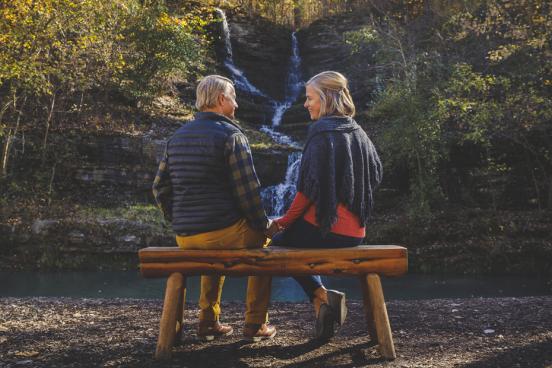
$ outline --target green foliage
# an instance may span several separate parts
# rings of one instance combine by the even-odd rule
[[[16,0],[0,3],[0,137],[4,138],[0,158],[2,178],[8,177],[8,159],[18,135],[28,130],[45,131],[42,146],[44,160],[50,147],[48,137],[51,126],[61,130],[66,125],[79,126],[82,111],[115,102],[138,106],[148,106],[154,97],[172,92],[174,81],[193,79],[202,71],[208,46],[205,27],[210,21],[209,8],[199,7],[195,10],[170,13],[163,0],[148,1],[130,0],[100,1],[90,0]]]
[[[106,220],[111,219],[123,219],[145,223],[158,225],[160,228],[166,226],[161,212],[158,207],[148,204],[132,204],[132,205],[120,207],[112,208],[88,207],[84,207],[79,210],[76,215],[79,218],[94,220],[102,219]]]
[[[490,75],[483,75],[474,71],[470,65],[463,63],[452,66],[451,76],[442,90],[436,90],[436,94],[440,95],[436,102],[436,114],[439,121],[443,124],[447,123],[450,129],[454,131],[459,142],[462,143],[466,141],[481,145],[487,148],[491,146],[491,141],[493,134],[499,127],[504,119],[503,115],[505,111],[497,100],[492,97],[502,93],[507,93],[511,85],[507,78]]]
[[[194,69],[201,68],[204,39],[200,30],[207,24],[201,21],[197,14],[178,16],[169,15],[161,0],[150,5],[142,5],[138,0],[127,0],[100,2],[89,0],[46,0],[32,1],[18,0],[0,7],[0,42],[3,46],[0,50],[0,85],[10,84],[13,88],[22,89],[33,95],[50,95],[57,90],[72,91],[83,91],[93,87],[106,88],[112,85],[120,85],[124,90],[128,89],[139,97],[158,93],[163,82],[172,77],[183,77]]]
[[[425,217],[430,215],[432,205],[442,198],[438,182],[438,165],[442,155],[441,138],[442,128],[427,105],[427,101],[406,82],[397,82],[389,86],[385,90],[379,97],[370,113],[370,117],[381,122],[385,127],[382,139],[382,151],[386,153],[384,162],[387,168],[392,170],[406,165],[412,174],[410,183],[411,199],[411,209],[416,216]]]
[[[124,67],[121,71],[120,83],[124,91],[139,99],[153,97],[170,88],[171,79],[179,78],[183,80],[189,72],[196,72],[202,71],[205,49],[201,47],[205,40],[205,35],[198,35],[193,32],[198,27],[204,27],[208,23],[195,15],[189,15],[185,17],[177,17],[169,15],[163,5],[158,4],[147,8],[143,8],[129,19],[124,35],[128,42],[132,52],[127,52],[124,58]]]
[[[384,88],[374,103],[370,117],[383,125],[382,143],[389,169],[408,166],[411,207],[418,214],[428,213],[451,193],[450,182],[455,182],[461,198],[475,194],[478,202],[486,196],[494,208],[500,207],[499,200],[508,198],[507,189],[523,193],[525,203],[534,203],[541,207],[552,206],[552,103],[550,99],[552,80],[551,38],[552,8],[542,2],[485,0],[437,14],[425,15],[426,26],[416,22],[408,23],[407,18],[388,13],[371,24],[377,35],[364,37],[361,32],[348,35],[345,41],[355,46],[355,52],[369,46],[377,46],[376,55]],[[449,177],[454,173],[459,175],[455,178]]]
[[[356,54],[360,53],[371,45],[378,43],[379,39],[378,34],[376,30],[369,26],[365,26],[357,30],[343,33],[343,38],[346,44],[350,46],[352,54]]]

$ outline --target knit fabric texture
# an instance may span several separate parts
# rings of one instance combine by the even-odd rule
[[[364,130],[351,117],[340,117],[333,116],[321,118],[310,127],[303,152],[297,186],[297,190],[305,195],[316,204],[316,218],[322,233],[327,234],[332,226],[337,220],[337,206],[339,202],[343,203],[349,211],[358,216],[361,225],[365,227],[371,214],[374,202],[373,193],[382,180],[382,165],[376,149]]]

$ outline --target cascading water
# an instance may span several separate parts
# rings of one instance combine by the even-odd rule
[[[291,36],[292,52],[286,86],[286,93],[284,101],[276,104],[274,115],[272,121],[272,127],[262,127],[261,130],[270,136],[274,140],[279,143],[288,145],[295,148],[300,148],[300,145],[289,137],[274,130],[280,125],[284,112],[290,108],[297,98],[302,87],[302,83],[300,71],[300,64],[301,60],[299,55],[298,42],[294,31]],[[266,210],[270,217],[278,217],[283,215],[285,210],[294,198],[296,191],[296,184],[298,176],[301,158],[301,152],[294,152],[288,156],[288,165],[284,182],[274,186],[268,187],[262,190],[261,195]]]
[[[288,164],[284,182],[276,185],[265,188],[261,192],[261,196],[264,208],[267,210],[269,217],[279,217],[283,215],[285,210],[294,198],[296,191],[296,183],[298,178],[301,156],[301,152],[293,152],[288,157]]]
[[[243,71],[236,67],[233,60],[233,55],[230,37],[230,30],[225,13],[220,9],[215,9],[218,16],[222,21],[222,30],[224,38],[224,48],[225,54],[223,63],[230,73],[235,84],[235,87],[251,95],[264,97],[272,101],[272,99],[256,87],[248,80]]]
[[[246,77],[243,71],[236,67],[233,60],[233,55],[230,37],[230,31],[225,13],[220,9],[216,9],[217,14],[222,21],[222,30],[224,38],[224,64],[230,73],[237,89],[252,95],[267,98],[274,111],[271,126],[263,126],[260,130],[271,137],[277,143],[298,149],[302,147],[290,137],[274,129],[280,125],[284,112],[290,108],[297,98],[302,86],[300,67],[301,60],[299,55],[298,42],[294,31],[291,36],[292,52],[290,61],[284,101],[278,102],[268,96],[252,84]],[[301,156],[301,152],[293,152],[288,157],[288,165],[284,182],[274,186],[267,187],[261,191],[261,196],[269,217],[281,216],[295,195]]]
[[[271,137],[276,142],[280,144],[288,145],[294,148],[300,148],[300,145],[292,140],[289,136],[283,134],[275,130],[280,124],[283,116],[286,110],[289,109],[296,100],[299,94],[303,84],[301,77],[300,68],[301,60],[299,54],[298,42],[295,31],[291,36],[292,54],[290,60],[284,101],[278,102],[274,102],[274,113],[271,127],[263,126],[260,130]]]
[[[290,63],[286,87],[286,92],[284,101],[276,104],[275,111],[272,121],[272,126],[275,127],[279,126],[282,118],[285,111],[290,108],[297,98],[302,86],[300,67],[301,60],[299,55],[298,42],[295,31],[291,36],[292,54],[290,59]]]

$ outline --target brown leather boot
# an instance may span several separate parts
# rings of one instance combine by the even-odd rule
[[[243,335],[245,340],[254,342],[258,342],[265,339],[270,339],[274,337],[276,333],[276,328],[267,324],[260,324],[246,323],[244,327]]]
[[[219,337],[231,335],[233,332],[233,328],[230,326],[221,324],[218,320],[216,321],[200,321],[198,328],[198,338],[199,338],[205,341],[211,341]]]

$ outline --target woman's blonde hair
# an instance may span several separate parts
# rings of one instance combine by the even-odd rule
[[[324,71],[314,76],[307,81],[306,86],[310,86],[319,94],[321,101],[320,117],[333,115],[354,117],[355,113],[355,108],[348,86],[348,81],[346,77],[339,72],[331,71]]]
[[[217,100],[220,94],[230,94],[234,88],[233,82],[228,78],[218,75],[208,75],[200,81],[196,89],[196,99],[195,106],[200,111],[217,106]]]

